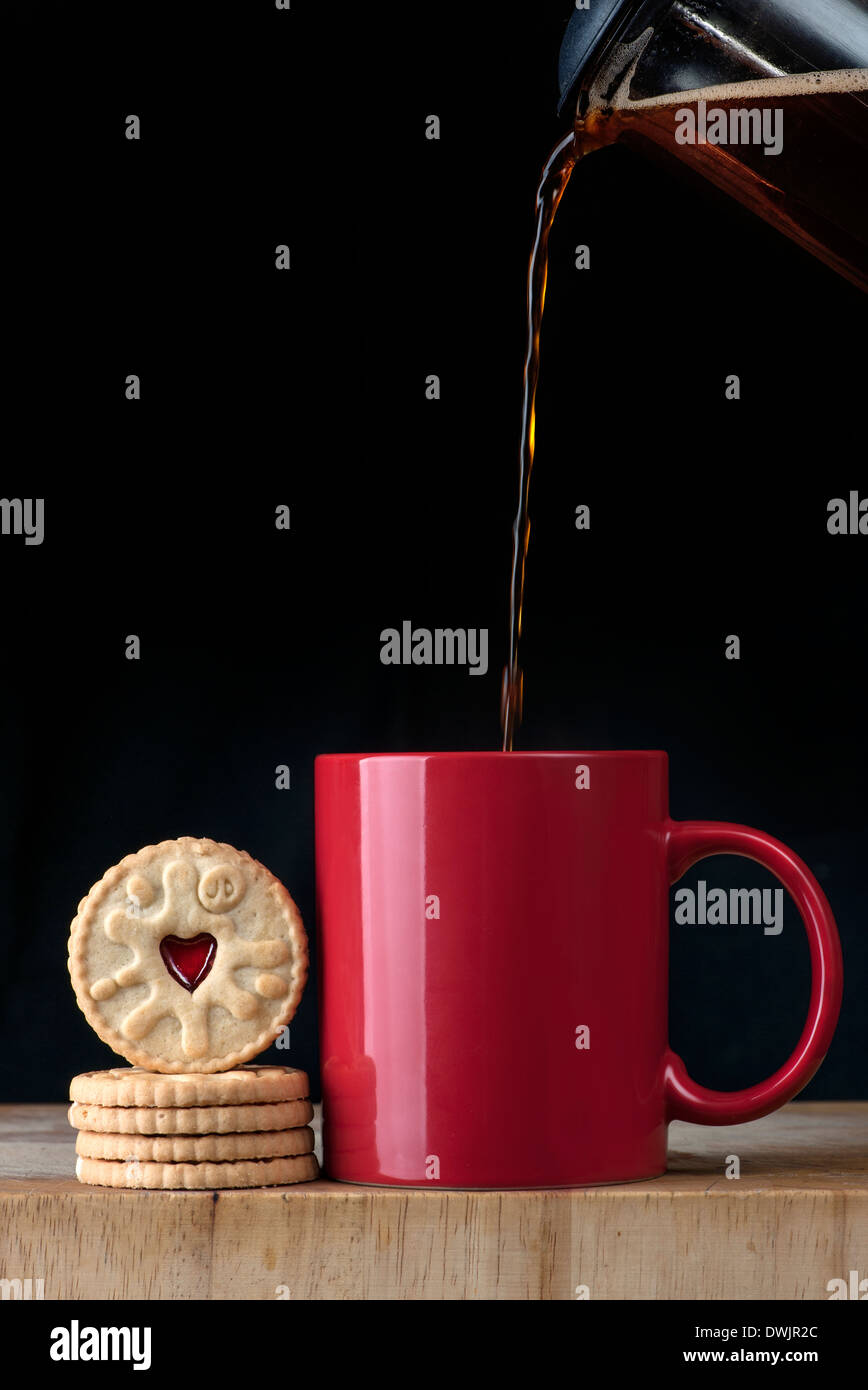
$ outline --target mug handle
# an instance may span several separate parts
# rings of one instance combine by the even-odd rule
[[[798,1043],[790,1058],[769,1078],[753,1086],[737,1091],[718,1091],[703,1087],[690,1078],[680,1056],[668,1050],[664,1076],[667,1118],[712,1125],[739,1123],[761,1118],[786,1103],[808,1083],[823,1061],[837,1024],[843,988],[843,972],[840,942],[832,911],[822,889],[805,863],[783,843],[756,829],[736,824],[706,821],[668,821],[666,837],[670,882],[675,884],[694,863],[714,855],[728,854],[746,857],[769,869],[788,891],[800,912],[809,940],[812,980],[808,1017]]]

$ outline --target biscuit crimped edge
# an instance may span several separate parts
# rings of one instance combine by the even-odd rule
[[[128,1163],[78,1157],[76,1161],[76,1177],[80,1182],[92,1185],[123,1188],[169,1190],[214,1190],[288,1185],[315,1180],[319,1175],[319,1165],[314,1155],[310,1153],[294,1157],[221,1163],[153,1163],[132,1161]]]
[[[285,886],[267,867],[248,853],[227,843],[214,841],[206,837],[183,836],[142,847],[111,866],[80,901],[71,925],[68,946],[68,968],[78,1006],[95,1032],[112,1050],[132,1064],[165,1074],[190,1072],[189,1060],[173,1061],[161,1059],[122,1035],[109,1024],[90,995],[85,963],[85,943],[103,899],[135,867],[142,868],[175,846],[189,853],[194,846],[201,846],[206,853],[216,850],[236,856],[256,874],[262,873],[271,879],[288,925],[293,948],[293,962],[290,988],[280,1011],[260,1034],[243,1048],[219,1057],[197,1059],[196,1070],[205,1074],[233,1069],[261,1053],[277,1038],[297,1011],[309,973],[309,948],[307,934],[298,908]]]
[[[69,1097],[72,1102],[110,1107],[162,1108],[252,1104],[302,1099],[309,1097],[309,1078],[305,1072],[297,1068],[276,1065],[259,1067],[245,1066],[229,1072],[209,1073],[165,1073],[129,1068],[117,1068],[83,1073],[73,1078],[70,1084]]]
[[[264,1132],[294,1128],[309,1123],[313,1116],[313,1107],[308,1099],[255,1105],[183,1108],[179,1107],[163,1108],[106,1107],[73,1103],[69,1108],[68,1119],[73,1128],[99,1133],[160,1135],[165,1134],[191,1135]]]
[[[293,1157],[314,1152],[315,1132],[307,1125],[280,1131],[199,1136],[121,1135],[84,1131],[77,1132],[76,1153],[85,1158],[122,1162],[185,1163],[254,1161],[277,1157]]]

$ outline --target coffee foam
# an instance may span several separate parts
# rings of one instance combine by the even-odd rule
[[[868,69],[844,69],[835,71],[784,75],[777,78],[764,78],[679,91],[637,101],[630,100],[626,93],[630,82],[622,83],[612,103],[615,110],[644,110],[673,105],[683,105],[702,100],[717,102],[735,101],[765,103],[779,99],[823,94],[845,94],[868,90]]]

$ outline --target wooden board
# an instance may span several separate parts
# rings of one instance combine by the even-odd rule
[[[358,1187],[323,1180],[294,1187],[213,1193],[130,1192],[88,1187],[75,1182],[73,1137],[64,1106],[0,1106],[0,1278],[43,1279],[45,1299],[533,1299],[574,1299],[585,1285],[590,1299],[633,1298],[668,1299],[829,1299],[829,1280],[868,1276],[868,1104],[795,1103],[760,1122],[718,1130],[677,1123],[670,1129],[670,1172],[655,1181],[599,1188],[521,1192],[467,1192]],[[724,1176],[728,1155],[740,1157],[741,1177]]]

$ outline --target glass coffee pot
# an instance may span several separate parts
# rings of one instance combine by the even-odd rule
[[[586,150],[619,140],[688,165],[862,288],[868,290],[868,5],[865,0],[587,0],[587,9],[576,9],[565,34],[559,64],[560,110],[575,116],[577,143]]]

